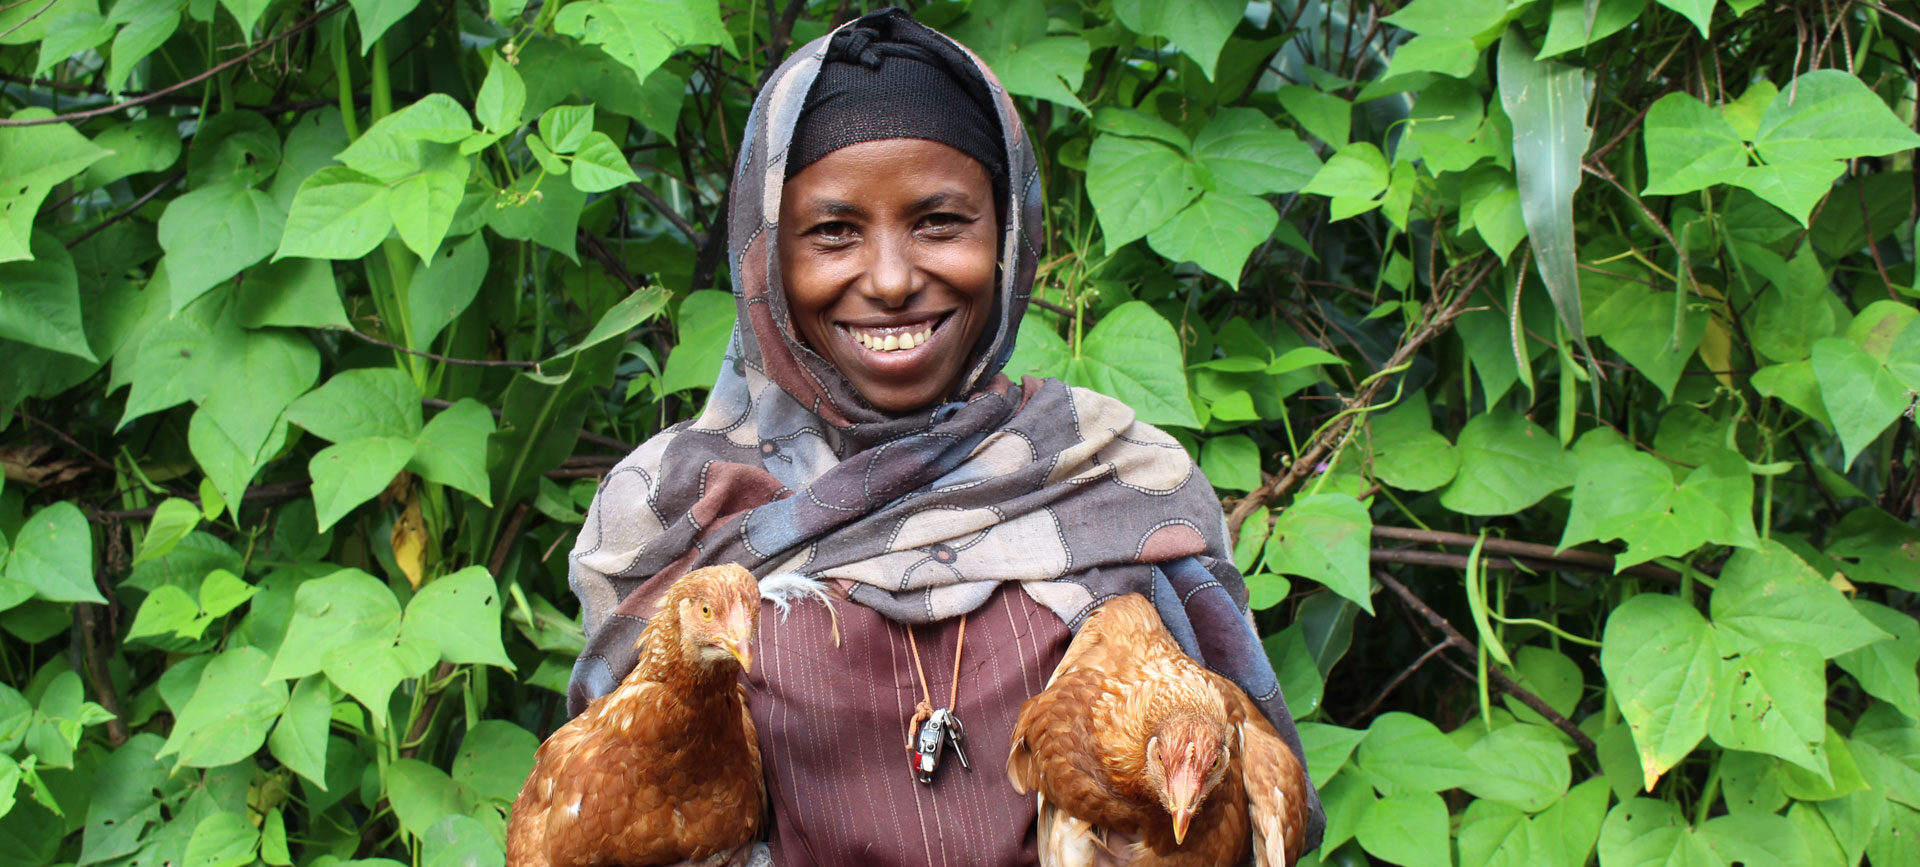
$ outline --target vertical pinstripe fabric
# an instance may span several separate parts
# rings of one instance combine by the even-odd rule
[[[931,786],[914,782],[905,745],[906,726],[921,695],[904,627],[859,604],[837,603],[844,644],[834,647],[828,612],[816,602],[797,603],[786,619],[770,608],[764,611],[748,688],[776,818],[770,840],[776,865],[1035,865],[1033,799],[1015,793],[1004,774],[1010,736],[1021,702],[1041,689],[1071,639],[1065,624],[1013,584],[1005,584],[969,616],[956,711],[966,727],[970,773],[947,753]],[[947,702],[960,623],[957,618],[916,627],[915,635],[936,707]]]

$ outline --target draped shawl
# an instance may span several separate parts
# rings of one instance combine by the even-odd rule
[[[787,152],[801,106],[820,67],[831,33],[796,51],[772,76],[753,104],[729,194],[729,261],[738,316],[717,380],[701,414],[650,439],[617,465],[602,482],[570,558],[569,582],[582,603],[587,642],[568,685],[570,713],[610,690],[636,664],[635,642],[664,583],[696,567],[736,561],[760,577],[791,572],[850,585],[848,598],[900,623],[929,623],[974,610],[1003,582],[1014,582],[1074,630],[1105,598],[1136,591],[1152,599],[1172,634],[1189,654],[1239,685],[1255,700],[1304,762],[1303,750],[1266,654],[1251,626],[1244,583],[1233,564],[1218,496],[1179,443],[1115,399],[1051,379],[1010,380],[1002,374],[1033,287],[1043,204],[1034,152],[1010,98],[984,62],[965,54],[993,92],[1010,171],[994,313],[951,400],[914,413],[894,417],[868,407],[844,377],[800,339],[790,321],[775,243]],[[1316,797],[1310,812],[1308,849],[1317,846],[1325,820]]]

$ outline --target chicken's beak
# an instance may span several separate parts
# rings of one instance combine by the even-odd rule
[[[748,638],[742,638],[737,640],[723,642],[724,647],[739,663],[744,672],[751,672],[752,664],[752,652]]]
[[[1194,809],[1190,807],[1182,807],[1171,812],[1174,838],[1177,845],[1183,844],[1185,837],[1194,814]]]

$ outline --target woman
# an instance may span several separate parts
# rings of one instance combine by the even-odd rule
[[[1035,803],[1013,791],[1001,770],[1019,704],[1043,687],[1076,627],[1100,601],[1128,591],[1148,594],[1186,650],[1249,691],[1299,752],[1297,736],[1245,610],[1245,587],[1230,561],[1218,499],[1179,445],[1116,401],[1048,379],[1011,383],[1002,373],[1033,286],[1041,202],[1033,153],[1011,102],[990,71],[968,51],[895,9],[866,16],[802,48],[779,69],[756,99],[731,191],[730,254],[739,323],[704,413],[646,442],[606,477],[570,560],[589,643],[572,673],[570,711],[610,689],[634,664],[633,642],[666,582],[694,567],[737,561],[761,577],[793,572],[829,582],[841,599],[835,614],[816,604],[764,616],[748,688],[773,804],[771,851],[775,864],[1033,864]],[[956,766],[952,747],[932,769],[905,761],[908,739],[937,707],[958,718],[971,770]],[[1316,846],[1322,821],[1316,802],[1308,842]]]

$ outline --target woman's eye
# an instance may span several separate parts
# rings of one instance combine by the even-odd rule
[[[922,226],[935,232],[952,233],[973,222],[972,220],[957,214],[947,213],[936,213],[923,218]]]
[[[852,225],[843,221],[831,221],[814,226],[808,233],[824,240],[833,241],[838,241],[850,238],[855,232]]]

